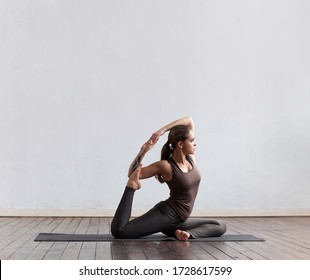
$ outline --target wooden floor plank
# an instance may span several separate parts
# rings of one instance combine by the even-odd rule
[[[256,235],[260,234],[259,237],[265,238],[266,242],[259,244],[242,244],[250,249],[250,245],[255,245],[255,250],[259,252],[268,259],[277,259],[281,254],[281,259],[286,259],[293,260],[301,258],[303,259],[303,256],[299,256],[290,248],[283,242],[278,238],[270,233],[269,230],[274,230],[275,224],[269,227],[259,218],[236,218],[237,225],[230,225],[232,228],[233,226],[241,232],[245,232]],[[260,232],[258,233],[258,224],[260,228]]]
[[[257,260],[269,259],[274,260],[310,260],[310,217],[234,217],[220,219],[227,224],[227,233],[253,234],[258,237],[265,238],[266,242],[176,242],[172,241],[156,242],[50,242],[33,242],[36,235],[41,232],[78,233],[86,233],[93,234],[110,233],[111,218],[101,217],[24,217],[0,217],[0,259],[66,259],[75,260],[79,259],[124,260],[128,259],[137,260],[149,259],[160,260],[168,259],[175,260],[193,260],[197,259],[214,260],[248,260],[252,259]]]
[[[54,242],[36,242],[37,246],[33,249],[27,257],[26,259],[31,260],[37,260],[44,259],[44,258],[46,254],[50,249],[53,246]],[[70,218],[65,218],[60,220],[60,223],[50,232],[65,232],[67,228],[70,224],[72,222],[73,218],[72,217]]]
[[[78,259],[86,260],[90,260],[95,259],[96,253],[96,247],[97,243],[95,242],[83,242],[80,253]],[[95,218],[91,218],[86,231],[87,234],[98,234],[100,219],[97,217],[93,217]]]
[[[61,260],[77,260],[80,253],[81,243],[79,242],[68,242],[67,245],[62,254],[60,257]],[[64,232],[65,233],[72,234],[77,232],[77,230],[81,223],[83,219],[80,217],[73,219]]]
[[[218,253],[219,253],[217,249],[212,246],[210,242],[210,244],[194,243],[188,243],[188,250],[192,252],[197,258],[198,259],[212,260],[216,260],[217,259],[215,256],[215,250],[217,254]]]
[[[96,252],[95,259],[98,260],[107,260],[111,259],[111,246],[110,242],[97,242],[96,247]],[[103,234],[110,233],[109,218],[101,217],[100,216],[99,225],[98,234]]]
[[[34,237],[36,237],[38,233],[39,232],[34,232],[33,236],[28,239],[15,253],[11,255],[10,259],[27,259],[29,254],[30,254],[35,250],[39,243],[33,242]],[[60,225],[63,219],[64,218],[51,218],[49,219],[50,223],[45,227],[48,231],[52,231],[51,232]],[[22,251],[24,253],[21,255]]]
[[[77,257],[80,253],[81,243],[79,242],[74,244],[77,246],[72,246],[75,245],[70,242],[71,243],[65,242],[55,242],[52,246],[48,253],[45,255],[44,259],[53,260],[65,259],[77,259]],[[66,233],[85,233],[86,230],[89,223],[90,218],[82,219],[83,218],[78,218],[71,221],[71,222],[64,231]],[[68,246],[70,250],[70,254],[68,258],[67,252]]]
[[[263,237],[267,239],[268,243],[276,249],[274,250],[281,250],[283,255],[287,256],[289,260],[290,259],[299,259],[300,257],[303,259],[308,259],[310,254],[310,250],[305,250],[299,246],[293,243],[283,239],[278,233],[278,225],[273,222],[272,224],[270,219],[262,218],[254,218],[246,223],[252,226],[253,231],[258,223],[265,229],[262,234]],[[282,232],[289,232],[291,227],[287,225],[282,228]],[[295,236],[295,241],[297,237],[299,236]]]
[[[141,245],[141,242],[126,242],[125,244],[127,253],[128,255],[128,259],[131,260],[146,260],[147,258]]]
[[[119,242],[111,242],[111,256],[113,260],[127,260],[129,259],[126,247],[125,242],[121,242],[117,241]]]
[[[16,231],[14,230],[12,234],[8,236],[3,240],[1,242],[0,255],[0,259],[9,259],[15,252],[16,251],[22,249],[22,245],[28,240],[32,238],[36,233],[37,232],[39,227],[48,227],[49,222],[51,221],[47,218],[38,218],[34,219],[31,219],[31,222]]]
[[[176,242],[171,242],[167,243],[167,244],[171,251],[175,251],[174,252],[180,259],[185,260],[196,260],[200,258],[198,257],[202,257],[202,254],[206,257],[205,251],[200,248],[197,244],[192,244],[188,242],[177,242],[178,243],[177,245],[175,244]]]
[[[158,260],[162,260],[166,259],[175,260],[181,259],[181,258],[176,252],[171,250],[169,247],[169,243],[170,241],[166,242],[150,242],[150,246],[152,249],[152,255],[147,255],[148,260],[149,259]]]

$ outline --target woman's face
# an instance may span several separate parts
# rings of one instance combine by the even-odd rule
[[[188,135],[188,137],[183,143],[182,152],[183,150],[184,154],[194,154],[195,152],[196,146],[197,146],[195,142],[195,136],[193,132],[191,130]]]

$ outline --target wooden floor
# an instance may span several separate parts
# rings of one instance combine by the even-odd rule
[[[103,260],[120,259],[124,260],[131,259],[141,260],[148,259],[167,259],[174,260],[178,259],[189,260],[197,259],[210,260],[229,260],[233,259],[240,260],[264,260],[268,259],[275,260],[310,260],[310,217],[279,217],[223,218],[219,219],[227,224],[228,229],[227,233],[235,233],[250,234],[264,238],[266,242],[189,242],[173,241],[151,242],[33,242],[34,238],[41,232],[80,233],[88,233],[92,234],[109,233],[111,219],[95,217],[91,218],[37,217],[0,217],[0,259],[16,259],[21,260],[28,259],[32,260],[65,259],[74,260],[78,259],[87,260],[99,259]]]

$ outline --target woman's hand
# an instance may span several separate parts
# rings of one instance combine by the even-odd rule
[[[147,152],[157,143],[161,135],[163,135],[165,133],[165,129],[163,128],[162,128],[157,131],[153,133],[149,140],[144,144],[143,145],[141,148],[142,151],[146,153]]]
[[[131,165],[130,165],[128,173],[128,176],[130,176],[135,169],[141,164],[142,160],[147,152],[154,147],[154,146],[157,142],[159,138],[159,137],[165,132],[161,129],[156,132],[152,134],[151,138],[145,143],[142,146],[139,153],[138,154],[135,158]]]
[[[160,129],[152,134],[152,135],[150,139],[151,140],[157,142],[159,140],[160,136],[164,134],[166,131],[164,128],[162,128]]]
[[[152,147],[153,148],[157,141],[157,140],[150,139],[145,143],[143,144],[141,148],[141,152],[145,153],[149,151]]]

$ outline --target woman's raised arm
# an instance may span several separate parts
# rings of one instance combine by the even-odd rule
[[[172,128],[177,125],[181,125],[188,126],[194,133],[194,123],[192,118],[188,116],[189,117],[184,117],[176,120],[164,126],[155,132],[154,132],[150,138],[141,148],[139,152],[131,164],[128,171],[128,175],[129,177],[132,173],[141,163],[146,153],[156,144],[160,137],[161,136]]]
[[[168,131],[175,126],[180,125],[188,126],[194,133],[195,128],[194,126],[194,122],[192,118],[188,116],[189,117],[184,117],[170,123],[161,128],[155,132],[153,134],[150,139],[157,142],[160,136],[164,134],[164,133]]]

